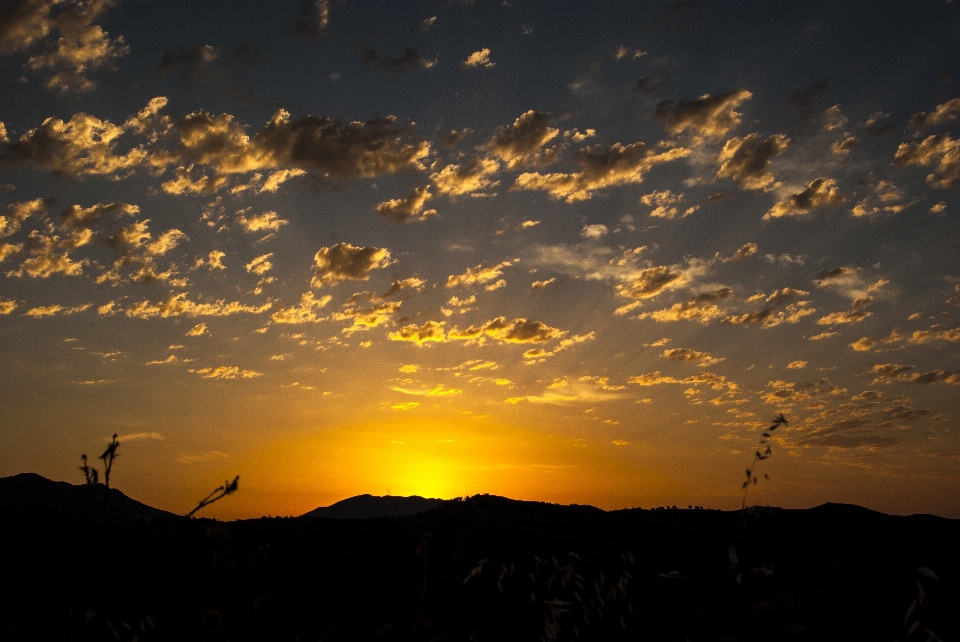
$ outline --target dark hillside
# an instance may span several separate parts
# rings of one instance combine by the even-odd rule
[[[337,519],[363,519],[414,515],[437,508],[443,500],[425,498],[418,496],[403,497],[399,496],[387,496],[381,497],[364,494],[339,501],[327,507],[320,507],[306,513],[302,517]]]
[[[742,513],[705,510],[626,510],[607,512],[588,506],[564,506],[475,495],[416,515],[365,519],[266,518],[225,523],[205,519],[118,517],[78,526],[49,527],[33,518],[57,512],[39,509],[0,526],[9,562],[6,569],[21,589],[0,603],[0,640],[68,639],[87,640],[155,640],[420,640],[861,640],[927,639],[924,626],[944,640],[958,639],[960,521],[923,516],[894,517],[851,506],[827,505],[807,510],[755,509]],[[918,597],[918,581],[926,595],[904,622],[910,603]],[[19,501],[5,496],[5,507]]]
[[[0,513],[13,519],[43,520],[48,519],[56,521],[78,518],[85,509],[93,513],[104,512],[108,489],[101,483],[93,486],[79,485],[53,481],[34,473],[22,473],[14,476],[0,478]],[[138,517],[145,518],[175,517],[172,513],[151,507],[128,497],[114,487],[109,492],[109,511],[118,518]]]

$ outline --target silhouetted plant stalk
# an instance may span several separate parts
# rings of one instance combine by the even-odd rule
[[[925,589],[921,582],[921,578],[916,581],[917,595],[908,607],[903,624],[908,627],[905,636],[907,640],[919,632],[926,637],[926,642],[943,642],[939,636],[925,625],[923,619],[928,602]],[[937,574],[929,568],[919,566],[916,570],[924,577],[933,580],[939,580]]]
[[[197,512],[203,508],[217,501],[222,498],[235,492],[238,488],[239,475],[231,482],[225,481],[225,484],[220,486],[213,491],[199,502],[195,508],[187,514],[188,518],[193,516]]]
[[[115,433],[104,451],[99,457],[104,463],[104,483],[105,487],[104,508],[104,514],[108,516],[109,508],[109,493],[110,487],[109,485],[110,475],[114,461],[117,456],[117,450],[120,444],[117,439],[117,434]]]
[[[746,510],[746,504],[747,494],[751,485],[756,485],[758,480],[755,474],[756,468],[760,461],[767,459],[772,455],[772,451],[768,441],[774,431],[781,425],[786,426],[787,421],[781,412],[772,419],[772,425],[763,432],[753,459],[749,468],[746,469],[746,479],[742,484],[743,495],[741,510]],[[769,480],[769,476],[764,472],[764,478]]]

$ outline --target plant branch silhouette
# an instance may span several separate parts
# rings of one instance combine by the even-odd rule
[[[756,468],[760,461],[767,459],[772,455],[772,451],[768,441],[774,431],[781,425],[786,426],[788,422],[782,413],[778,413],[772,421],[772,425],[763,432],[753,459],[750,465],[746,470],[746,478],[742,485],[743,494],[741,510],[745,510],[748,491],[751,485],[756,485],[758,480],[755,474]],[[764,472],[764,478],[769,480],[769,476]]]
[[[193,516],[197,512],[203,508],[235,492],[238,488],[239,475],[237,475],[232,482],[225,481],[225,484],[220,486],[213,491],[200,501],[196,507],[186,515],[188,518]]]

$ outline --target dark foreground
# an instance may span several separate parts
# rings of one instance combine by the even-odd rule
[[[830,504],[807,510],[758,509],[747,513],[698,510],[629,510],[606,512],[586,506],[561,506],[482,496],[444,503],[437,509],[415,516],[369,519],[268,518],[227,523],[175,517],[135,503],[116,492],[107,511],[95,491],[87,501],[78,486],[32,488],[42,478],[21,476],[21,486],[0,484],[0,525],[6,598],[0,600],[0,640],[431,640],[895,640],[960,639],[959,521],[928,516],[894,517],[853,506]]]

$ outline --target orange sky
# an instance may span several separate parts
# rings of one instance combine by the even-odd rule
[[[112,483],[138,500],[182,513],[218,484],[240,474],[240,492],[207,510],[223,518],[300,513],[360,493],[453,496],[479,493],[609,508],[668,505],[739,508],[741,478],[764,428],[778,412],[787,416],[751,501],[799,508],[838,500],[896,513],[929,512],[960,518],[960,216],[960,7],[953,3],[842,4],[819,10],[807,3],[611,2],[602,12],[577,1],[311,3],[69,1],[17,3],[0,27],[0,476],[28,471],[79,483],[79,454],[98,454],[115,432],[122,443]]]

